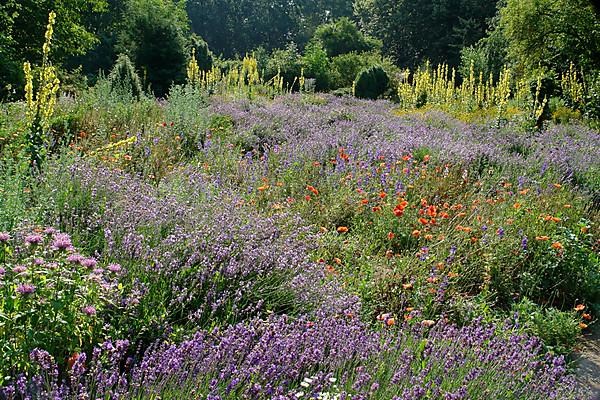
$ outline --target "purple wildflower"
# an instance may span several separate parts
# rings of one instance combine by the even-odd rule
[[[57,231],[55,228],[51,227],[47,227],[44,229],[44,233],[48,235],[53,235],[58,232]]]
[[[56,233],[53,238],[52,249],[55,250],[68,250],[73,248],[70,236],[68,234],[62,233]]]
[[[17,286],[16,291],[18,294],[23,295],[29,295],[35,292],[36,287],[34,285],[30,284],[21,284]]]
[[[93,258],[85,258],[80,262],[82,266],[87,268],[90,269],[94,269],[97,265],[97,260]]]
[[[108,270],[113,273],[117,273],[121,272],[122,268],[120,264],[111,264],[107,266],[107,268]]]
[[[89,305],[82,308],[83,313],[84,313],[89,316],[93,316],[96,315],[97,312],[95,307],[93,306],[89,306]]]
[[[81,255],[77,253],[73,253],[75,254],[72,254],[67,257],[67,261],[74,264],[81,264],[84,259],[85,258]]]
[[[16,265],[12,270],[14,273],[19,274],[27,271],[27,267],[23,265]]]
[[[10,236],[9,234],[4,232],[0,232],[0,242],[5,242],[9,241],[11,237]]]
[[[27,236],[26,235],[25,242],[28,245],[39,245],[43,240],[42,236],[38,234],[32,234]]]

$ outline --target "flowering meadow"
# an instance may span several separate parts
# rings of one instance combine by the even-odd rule
[[[110,95],[100,83],[78,99],[61,98],[52,121],[52,146],[42,167],[33,175],[14,161],[22,148],[23,108],[17,103],[2,106],[0,129],[0,399],[444,399],[590,399],[593,393],[577,383],[571,356],[581,334],[593,328],[600,307],[600,161],[600,133],[582,125],[549,125],[537,130],[524,129],[517,123],[466,123],[439,111],[400,113],[394,103],[308,93],[252,98],[207,97],[191,86],[174,88],[165,100]]]

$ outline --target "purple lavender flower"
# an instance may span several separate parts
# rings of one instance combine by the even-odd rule
[[[6,269],[4,267],[0,267],[0,278],[4,276],[6,272]]]
[[[44,265],[45,261],[44,259],[38,257],[34,259],[34,265],[39,266]]]
[[[0,232],[0,243],[4,243],[10,240],[10,238],[11,238],[9,234],[4,232]]]
[[[498,237],[502,239],[504,236],[505,232],[503,228],[501,227],[498,228],[496,234],[497,232]]]
[[[528,240],[527,236],[523,236],[522,240],[521,241],[521,246],[523,251],[527,250],[528,246]]]
[[[21,284],[17,286],[16,291],[18,294],[23,295],[29,295],[35,292],[36,288],[34,285],[30,284]]]
[[[55,363],[54,358],[46,351],[41,349],[35,348],[37,349],[32,350],[29,355],[30,359],[38,365],[44,370],[48,371],[55,367]]]

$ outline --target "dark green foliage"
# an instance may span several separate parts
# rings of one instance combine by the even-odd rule
[[[526,75],[534,74],[540,67],[559,72],[568,70],[570,62],[574,62],[579,67],[586,71],[597,70],[600,66],[600,19],[593,9],[589,0],[508,0],[505,6],[500,9],[499,29],[501,29],[508,42],[508,54],[511,61]]]
[[[207,43],[199,36],[195,34],[192,34],[190,39],[191,47],[197,63],[200,69],[204,71],[210,71],[213,65],[213,56],[209,48]]]
[[[351,87],[358,73],[363,70],[375,65],[381,65],[385,66],[386,71],[393,71],[394,67],[391,61],[382,57],[380,53],[376,52],[367,52],[361,53],[351,52],[334,57],[331,61],[332,87],[337,88]]]
[[[186,66],[188,55],[186,49],[188,35],[189,23],[182,4],[170,1],[154,0],[131,0],[128,6],[124,28],[120,40],[120,47],[142,71],[144,85],[149,85],[152,91],[158,96],[164,96],[172,84],[185,82]]]
[[[131,61],[127,55],[121,53],[108,77],[111,87],[111,91],[119,93],[130,93],[134,98],[139,99],[143,93],[142,85],[139,77]]]
[[[471,64],[473,64],[475,76],[479,76],[481,72],[486,79],[491,73],[497,81],[502,68],[507,64],[507,51],[508,43],[502,31],[496,28],[500,19],[495,17],[491,24],[491,29],[487,36],[478,41],[476,44],[462,48],[460,52],[460,59],[459,74],[464,78],[469,77]]]
[[[106,0],[3,0],[0,5],[0,99],[21,97],[24,84],[22,69],[22,62],[29,61],[37,65],[42,60],[42,45],[45,39],[44,34],[50,11],[55,11],[57,15],[52,48],[52,59],[59,64],[69,57],[84,54],[97,42],[97,38],[88,20],[96,16],[106,9]]]
[[[487,20],[496,13],[496,1],[456,0],[439,0],[435,1],[425,0],[404,1],[390,0],[356,0],[355,9],[361,25],[367,32],[382,41],[384,53],[392,57],[403,66],[416,67],[428,58],[434,65],[445,62],[453,66],[458,65],[461,48],[472,44],[484,36],[487,26]]]
[[[586,116],[591,119],[600,119],[600,71],[596,71],[589,74],[586,78],[586,91],[584,101],[584,112]]]
[[[334,22],[319,26],[315,32],[313,39],[322,43],[323,47],[326,51],[329,57],[333,57],[351,52],[363,52],[378,49],[382,46],[380,42],[363,34],[358,29],[355,23],[345,16]]]
[[[226,57],[242,56],[259,47],[263,47],[269,51],[278,48],[282,48],[290,41],[294,41],[302,48],[315,31],[316,27],[334,18],[352,15],[352,0],[302,0],[291,2],[284,0],[189,0],[186,5],[192,24],[193,31],[203,37],[216,54]]]
[[[377,65],[369,68],[359,73],[356,80],[355,93],[356,97],[370,99],[376,99],[383,95],[387,88],[390,80],[386,71],[381,66]]]

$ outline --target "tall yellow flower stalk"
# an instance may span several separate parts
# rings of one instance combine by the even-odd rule
[[[25,96],[27,108],[26,115],[27,128],[26,147],[27,154],[29,158],[30,167],[39,169],[45,159],[48,149],[48,134],[50,129],[51,119],[55,109],[60,82],[57,76],[56,70],[51,64],[49,56],[53,33],[53,29],[56,19],[56,14],[50,11],[48,23],[45,35],[45,42],[42,48],[42,62],[39,72],[38,88],[34,94],[34,76],[30,62],[24,62],[25,86]]]

